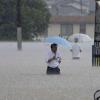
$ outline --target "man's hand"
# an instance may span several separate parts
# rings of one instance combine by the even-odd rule
[[[69,50],[72,52],[72,49]]]
[[[52,56],[54,57],[51,59],[55,60],[56,58],[56,56]]]
[[[51,62],[51,61],[56,59],[56,56],[53,56],[52,58],[47,61],[50,62]]]

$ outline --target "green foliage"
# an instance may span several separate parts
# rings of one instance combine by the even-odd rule
[[[12,0],[0,0],[0,40],[14,40],[16,39],[15,35],[16,37],[16,3]]]
[[[29,40],[31,37],[31,33],[38,34],[44,33],[48,26],[49,21],[50,17],[50,13],[49,12],[46,3],[41,0],[21,0],[21,14],[22,28],[23,34],[22,32],[23,40]],[[16,25],[17,21],[16,23],[16,8],[17,0],[0,0],[0,40],[6,40],[4,39],[11,40],[16,40],[16,33],[17,35],[16,30],[17,26]]]

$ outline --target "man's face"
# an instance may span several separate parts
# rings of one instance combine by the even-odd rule
[[[51,48],[52,52],[56,53],[57,49],[57,46],[54,46]]]

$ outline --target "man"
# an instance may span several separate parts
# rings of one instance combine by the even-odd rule
[[[82,51],[78,43],[78,38],[76,38],[74,39],[75,43],[73,45],[71,50],[72,54],[72,58],[75,59],[80,59],[80,52],[82,52]]]
[[[59,64],[61,63],[61,57],[58,51],[57,50],[57,45],[58,44],[55,43],[51,44],[51,50],[48,54],[48,57],[46,63],[47,61],[47,72],[45,73],[50,74],[60,74]]]

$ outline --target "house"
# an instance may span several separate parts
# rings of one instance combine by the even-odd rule
[[[94,31],[95,19],[95,1],[93,0],[45,0],[47,4],[52,16],[51,17],[49,26],[47,32],[48,36],[57,35],[66,36],[70,36],[71,34],[80,33],[88,34],[89,36],[93,38],[94,37],[94,33],[95,29]]]
[[[95,23],[94,25],[95,21],[95,16],[93,15],[89,16],[52,16],[50,20],[50,23],[48,29],[48,33],[47,31],[49,37],[50,36],[58,35],[65,36],[71,36],[69,35],[77,33],[81,33],[88,34],[92,39],[94,36],[94,27]]]

